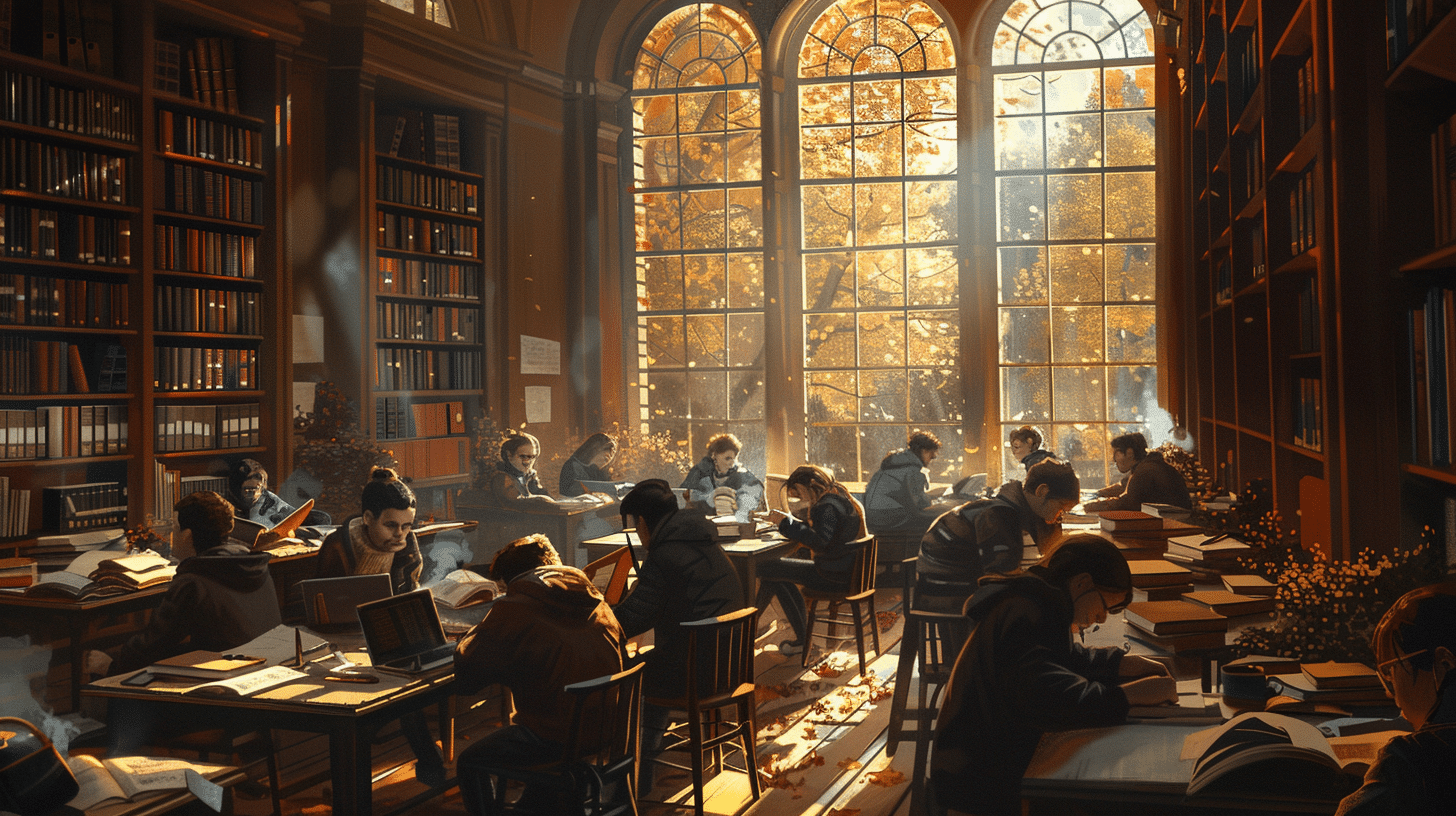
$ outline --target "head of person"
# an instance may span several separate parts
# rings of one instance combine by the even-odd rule
[[[200,491],[185,496],[175,505],[177,534],[173,539],[174,553],[183,557],[217,547],[225,542],[234,525],[234,506],[217,493],[210,491]]]
[[[1075,471],[1070,464],[1048,459],[1031,466],[1023,484],[1023,492],[1029,506],[1035,514],[1049,524],[1056,524],[1062,515],[1072,509],[1080,500],[1080,483]]]
[[[512,434],[501,444],[500,455],[502,461],[523,474],[532,472],[540,449],[538,439],[529,433]]]
[[[783,489],[788,498],[794,499],[811,506],[827,493],[837,491],[838,484],[829,472],[817,465],[804,465],[797,468],[788,476],[783,485]]]
[[[617,451],[617,443],[612,437],[604,433],[595,433],[587,438],[572,455],[577,460],[599,468],[604,467],[612,461]]]
[[[1434,714],[1456,671],[1456,581],[1447,581],[1408,592],[1397,601],[1378,623],[1372,638],[1377,671],[1388,693],[1393,697],[1403,716],[1416,728],[1422,727]]]
[[[1113,463],[1121,473],[1126,473],[1131,470],[1147,455],[1147,443],[1143,434],[1139,432],[1134,432],[1116,436],[1111,441]]]
[[[1070,536],[1055,544],[1030,571],[1066,591],[1073,604],[1072,631],[1079,632],[1104,622],[1111,615],[1119,613],[1131,599],[1131,574],[1124,555],[1108,540],[1096,535],[1083,533]]]
[[[492,559],[488,572],[488,577],[497,582],[504,585],[523,574],[542,566],[558,565],[562,563],[559,555],[547,537],[542,534],[534,534],[514,540],[507,545]]]
[[[742,449],[742,443],[736,436],[730,433],[723,433],[714,436],[709,441],[707,447],[707,455],[711,460],[718,475],[727,474],[734,466]]]
[[[677,496],[668,482],[660,479],[650,479],[639,483],[620,501],[619,510],[624,527],[635,527],[639,537],[647,546],[651,547],[651,535],[661,522],[678,509]]]
[[[416,498],[410,487],[401,480],[396,472],[390,468],[379,467],[372,470],[369,482],[365,485],[361,499],[362,517],[370,544],[379,550],[393,552],[403,548],[413,527],[416,513]]]
[[[907,449],[920,458],[923,465],[927,466],[936,458],[941,447],[941,442],[932,432],[918,431],[909,436],[907,440]]]
[[[263,492],[268,489],[268,473],[261,463],[251,458],[247,458],[239,461],[229,469],[229,486],[233,493],[246,509],[261,499]]]
[[[1010,450],[1013,457],[1019,461],[1041,447],[1043,440],[1042,436],[1033,426],[1025,425],[1011,431],[1009,437]]]

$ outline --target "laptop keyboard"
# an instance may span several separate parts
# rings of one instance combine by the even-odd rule
[[[444,644],[425,652],[385,663],[384,667],[407,670],[424,670],[443,664],[453,657],[455,649],[454,644]]]

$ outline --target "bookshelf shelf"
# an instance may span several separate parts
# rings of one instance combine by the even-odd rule
[[[26,124],[0,119],[0,131],[4,131],[33,140],[52,142],[102,150],[111,153],[133,155],[141,153],[139,147],[133,142],[122,141],[87,135],[57,128]]]
[[[159,404],[175,402],[202,401],[215,400],[221,397],[236,399],[248,398],[257,399],[267,396],[266,392],[258,390],[216,389],[182,390],[177,391],[159,390],[153,392],[155,401]]]
[[[1284,57],[1299,57],[1307,53],[1312,47],[1311,21],[1313,4],[1320,0],[1301,0],[1292,18],[1277,39],[1272,54],[1273,58]]]
[[[83,393],[51,394],[0,394],[0,403],[50,403],[112,401],[122,402],[134,399],[136,395],[131,393],[107,392],[85,392]]]
[[[240,163],[219,161],[172,152],[157,151],[154,157],[171,162],[215,169],[231,175],[251,176],[258,178],[267,178],[267,173],[263,169]]]
[[[106,455],[57,458],[41,458],[13,460],[4,460],[7,465],[23,464],[29,467],[42,468],[63,468],[106,463],[126,462],[131,458],[131,454],[112,454]]]
[[[396,397],[407,398],[417,395],[423,395],[428,397],[433,401],[444,399],[472,397],[478,397],[480,393],[478,389],[434,389],[424,392],[413,390],[393,390],[375,389],[370,392],[374,397]]]
[[[72,68],[60,63],[36,58],[12,51],[5,53],[5,61],[8,67],[52,81],[74,86],[104,89],[136,97],[140,96],[138,86],[124,80],[98,73]]]
[[[1313,449],[1288,442],[1281,441],[1277,443],[1279,449],[1291,452],[1322,463],[1326,460],[1322,451]]]
[[[153,336],[158,339],[195,339],[218,340],[257,343],[262,341],[266,338],[261,335],[239,334],[220,332],[206,332],[164,331],[158,330],[153,332]]]
[[[176,279],[186,281],[193,281],[209,283],[224,284],[231,288],[235,286],[244,286],[250,288],[266,288],[267,282],[259,278],[170,270],[153,270],[153,275],[157,278]]]
[[[1416,43],[1413,49],[1395,68],[1386,80],[1387,89],[1397,90],[1419,82],[1412,74],[1418,72],[1456,83],[1456,68],[1451,57],[1456,51],[1456,15],[1449,7],[1444,17]]]
[[[252,232],[257,233],[267,229],[267,225],[228,219],[224,219],[186,213],[173,210],[158,210],[153,213],[155,221],[162,223],[176,222],[215,227],[222,230]]]
[[[1293,257],[1273,269],[1273,275],[1281,275],[1302,272],[1318,269],[1321,255],[1319,246],[1315,246]]]
[[[266,130],[268,124],[265,120],[242,113],[228,111],[210,106],[197,101],[167,94],[158,93],[153,96],[154,105],[158,108],[185,112],[212,120],[239,125],[258,130]]]
[[[86,275],[134,276],[140,273],[135,267],[95,263],[86,263],[35,258],[9,257],[0,255],[0,262],[12,262],[32,269],[63,273],[80,273]]]
[[[1456,265],[1456,242],[1452,242],[1401,265],[1398,271],[1405,272],[1421,272],[1437,270]]]
[[[472,183],[484,184],[484,177],[479,174],[453,168],[428,163],[383,153],[375,153],[376,159],[385,164],[413,170],[424,174],[451,178]]]
[[[119,214],[134,215],[140,212],[140,208],[136,206],[61,196],[57,196],[16,189],[2,189],[0,195],[5,198],[38,202],[57,207],[69,209],[81,209],[96,210]]]
[[[475,214],[456,212],[448,210],[418,206],[380,199],[376,204],[382,209],[393,210],[415,214],[425,218],[447,218],[457,220],[463,223],[478,222],[479,216]]]
[[[376,249],[379,256],[386,257],[397,257],[407,259],[465,264],[480,265],[480,259],[476,257],[433,252],[415,251],[381,246]]]
[[[139,334],[138,330],[127,328],[118,329],[87,327],[74,327],[35,325],[0,324],[0,331],[22,331],[27,334],[80,335],[135,337]]]
[[[1435,468],[1407,462],[1402,464],[1402,470],[1407,473],[1438,482],[1451,485],[1456,485],[1456,468]]]
[[[1301,173],[1314,159],[1319,148],[1319,133],[1316,129],[1312,128],[1302,135],[1299,140],[1290,151],[1278,164],[1275,169],[1276,173],[1289,175]]]
[[[261,446],[253,446],[251,447],[223,448],[209,448],[185,451],[156,451],[151,455],[158,460],[182,460],[224,456],[230,457],[268,452],[268,448]]]

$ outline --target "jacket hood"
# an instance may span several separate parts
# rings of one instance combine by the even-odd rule
[[[581,570],[574,567],[562,565],[552,565],[537,568],[517,577],[508,584],[506,598],[517,594],[535,599],[563,618],[575,620],[589,619],[603,599],[602,595]]]
[[[1027,573],[1005,580],[995,580],[982,584],[967,601],[964,608],[964,614],[973,619],[979,619],[1001,602],[1013,596],[1023,596],[1033,600],[1046,609],[1056,609],[1071,606],[1070,600],[1065,593],[1036,574]]]
[[[716,527],[702,511],[684,510],[677,510],[665,517],[652,532],[652,540],[654,549],[659,543],[676,542],[697,546],[710,545],[716,541]]]
[[[907,448],[887,455],[881,462],[880,469],[912,468],[916,470],[924,469],[925,465],[919,456],[912,450]]]
[[[231,589],[242,592],[250,592],[262,587],[269,577],[268,566],[271,556],[268,552],[254,552],[247,546],[239,542],[230,541],[219,546],[211,548],[182,561],[177,570],[177,576],[189,574],[213,580]]]

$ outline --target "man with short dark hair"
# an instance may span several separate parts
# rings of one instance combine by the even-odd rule
[[[1168,504],[1190,510],[1192,503],[1185,479],[1179,471],[1165,461],[1161,453],[1148,451],[1146,439],[1142,433],[1134,432],[1121,435],[1112,439],[1113,462],[1120,472],[1126,474],[1125,486],[1118,490],[1119,485],[1111,485],[1097,492],[1109,498],[1085,504],[1086,512],[1099,512],[1111,510],[1140,510],[1144,503]]]
[[[1012,458],[1020,462],[1024,469],[1029,471],[1032,466],[1047,459],[1055,458],[1055,454],[1048,450],[1042,449],[1043,438],[1040,432],[1034,427],[1030,425],[1024,425],[1011,431],[1009,435],[1009,448]]]
[[[929,465],[937,456],[942,444],[934,434],[922,431],[911,434],[904,449],[891,453],[882,460],[879,470],[871,478],[863,495],[867,528],[873,533],[920,532],[925,530],[946,507],[934,505],[929,493]]]
[[[463,778],[475,766],[525,766],[558,760],[568,740],[574,701],[563,687],[621,671],[622,627],[596,587],[579,568],[562,565],[557,552],[545,535],[537,534],[511,542],[493,558],[488,576],[505,587],[505,594],[496,600],[484,619],[467,633],[456,648],[455,679],[461,693],[470,694],[496,682],[510,688],[516,709],[514,723],[477,740],[461,754],[457,766]],[[495,813],[493,797],[479,798],[477,793],[489,791],[489,781],[484,786],[461,784],[462,797],[470,814]],[[562,803],[551,801],[551,792],[528,788],[522,799],[549,809]]]

